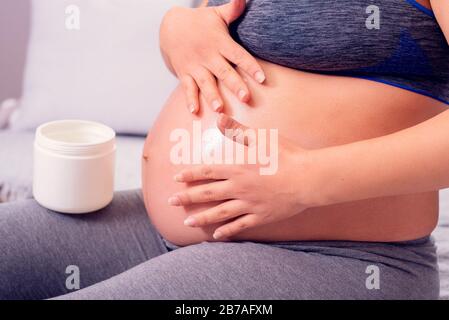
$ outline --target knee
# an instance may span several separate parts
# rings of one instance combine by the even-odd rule
[[[208,242],[206,241],[201,243],[181,248],[174,251],[179,258],[182,259],[190,264],[197,264],[201,267],[207,266],[212,268],[229,265],[244,265],[244,263],[239,263],[248,259],[255,260],[258,255],[262,253],[260,246],[254,243],[246,242]]]

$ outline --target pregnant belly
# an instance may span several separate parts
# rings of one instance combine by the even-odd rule
[[[303,147],[312,149],[348,143],[384,135],[415,125],[445,110],[441,103],[417,94],[367,80],[311,74],[290,69],[261,61],[267,76],[267,82],[261,86],[241,72],[252,92],[252,99],[247,105],[237,101],[232,94],[220,85],[220,89],[225,100],[225,112],[244,124],[253,128],[278,129],[279,134],[288,138]],[[429,234],[435,226],[438,216],[438,192],[416,194],[378,198],[309,209],[287,220],[247,230],[235,236],[233,240],[274,241],[311,240],[396,241],[415,239]],[[148,135],[143,153],[142,166],[143,192],[146,207],[153,224],[166,239],[178,245],[185,245],[206,241],[213,241],[212,235],[217,225],[201,228],[191,228],[183,225],[184,219],[190,214],[204,210],[218,203],[211,203],[181,208],[168,206],[167,200],[173,193],[183,190],[187,186],[173,181],[174,174],[187,167],[173,159],[174,146],[179,144],[179,140],[171,141],[176,136],[187,134],[185,142],[190,141],[190,154],[182,154],[192,160],[197,147],[206,150],[222,140],[215,126],[217,116],[202,102],[200,115],[193,115],[188,112],[182,90],[178,87],[170,97]],[[208,131],[207,138],[198,143],[193,137],[197,130]]]

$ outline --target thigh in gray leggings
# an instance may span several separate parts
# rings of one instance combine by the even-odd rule
[[[57,214],[45,209],[32,200],[0,205],[0,299],[44,299],[48,298],[69,299],[434,299],[438,297],[438,271],[434,244],[431,238],[401,243],[321,242],[287,242],[265,243],[246,242],[214,243],[207,242],[179,248],[163,240],[148,219],[140,193],[136,191],[118,192],[108,207],[96,213],[79,216]],[[72,291],[66,287],[68,265],[79,267],[80,290]]]

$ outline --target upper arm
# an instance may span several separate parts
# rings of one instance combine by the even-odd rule
[[[432,9],[440,26],[442,30],[445,35],[447,41],[449,44],[449,1],[445,0],[431,0],[431,3]]]

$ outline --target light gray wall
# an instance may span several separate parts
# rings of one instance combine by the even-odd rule
[[[16,98],[20,97],[24,64],[25,62],[28,37],[29,33],[30,19],[30,0],[1,0],[0,3],[0,102],[7,98]]]

